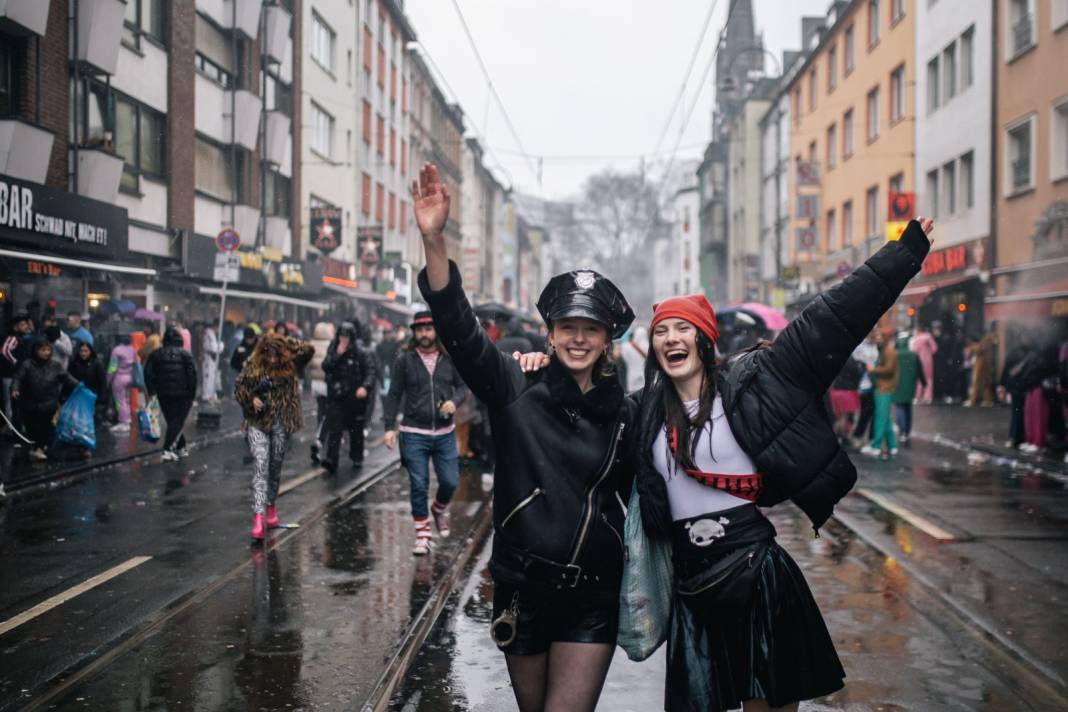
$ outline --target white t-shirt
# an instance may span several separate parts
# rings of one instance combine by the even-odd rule
[[[666,429],[662,428],[653,446],[653,461],[657,471],[665,478],[673,521],[678,521],[735,507],[752,502],[697,481],[677,467],[670,452]],[[696,469],[703,472],[726,474],[752,474],[757,471],[754,463],[738,444],[725,417],[721,397],[716,395],[709,420],[698,436],[699,440],[695,455]],[[695,415],[699,406],[698,400],[683,402],[691,417]],[[711,453],[709,447],[710,432],[712,445]]]

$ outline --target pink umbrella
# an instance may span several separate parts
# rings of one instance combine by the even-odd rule
[[[785,329],[789,322],[781,312],[770,306],[758,303],[744,303],[734,308],[748,313],[761,319],[764,323],[766,328],[772,331],[781,331]]]

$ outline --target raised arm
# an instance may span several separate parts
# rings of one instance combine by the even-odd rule
[[[856,347],[875,326],[884,313],[889,310],[909,281],[918,273],[932,243],[928,237],[933,228],[933,221],[920,219],[911,221],[898,241],[889,242],[842,282],[816,298],[774,341],[767,356],[783,377],[802,387],[821,393],[827,390]]]
[[[479,398],[490,407],[500,407],[512,401],[525,387],[525,376],[514,359],[503,355],[482,329],[463,290],[459,270],[448,258],[443,231],[448,219],[450,198],[447,188],[441,181],[435,166],[426,163],[412,187],[415,215],[422,237],[427,265],[419,275],[419,288],[433,315],[435,329],[464,381]]]

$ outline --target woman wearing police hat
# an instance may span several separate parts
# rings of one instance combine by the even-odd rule
[[[490,568],[494,583],[494,639],[505,654],[519,710],[594,710],[613,654],[618,625],[618,597],[622,566],[623,498],[632,480],[623,444],[634,415],[617,378],[610,374],[606,351],[626,330],[635,316],[621,293],[610,281],[592,270],[575,271],[552,278],[536,304],[548,327],[552,357],[546,370],[525,374],[517,362],[501,353],[482,330],[463,291],[459,269],[447,257],[443,230],[449,214],[450,197],[434,166],[426,164],[413,184],[414,212],[423,238],[427,267],[419,276],[420,291],[431,309],[439,335],[466,383],[488,407],[497,454],[493,500],[495,533]]]

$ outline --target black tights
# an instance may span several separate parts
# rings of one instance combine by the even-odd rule
[[[614,645],[558,642],[552,644],[549,652],[536,655],[506,655],[507,664],[515,696],[521,712],[594,712],[614,653]]]

